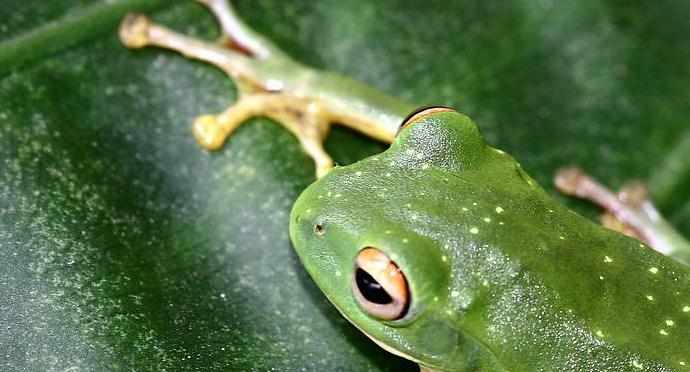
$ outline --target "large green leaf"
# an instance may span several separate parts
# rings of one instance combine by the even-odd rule
[[[4,0],[0,12],[0,211],[0,371],[198,370],[415,370],[412,364],[386,354],[347,323],[330,306],[300,266],[287,237],[288,214],[293,200],[313,179],[313,166],[292,136],[269,120],[257,119],[242,127],[221,152],[210,154],[199,149],[190,135],[190,121],[198,114],[219,111],[236,97],[234,87],[219,70],[158,50],[130,51],[119,46],[114,29],[126,9],[158,9],[153,18],[184,32],[212,39],[217,31],[210,16],[196,3],[135,0],[89,2],[85,0],[33,1]],[[648,178],[659,203],[685,233],[690,233],[689,224],[690,154],[690,2],[672,1],[642,2],[585,0],[574,2],[522,1],[392,1],[345,1],[291,2],[269,0],[239,2],[239,11],[245,19],[300,61],[351,75],[416,103],[453,105],[474,117],[491,143],[512,152],[539,181],[552,190],[550,178],[557,167],[576,162],[615,187],[630,178]],[[327,146],[339,163],[348,163],[385,148],[346,130],[335,130]],[[564,202],[593,217],[595,209],[563,198]]]

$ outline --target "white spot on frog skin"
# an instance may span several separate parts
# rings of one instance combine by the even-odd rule
[[[405,206],[408,208],[411,208],[411,203],[407,203]]]
[[[651,267],[648,271],[653,274],[657,274],[659,271],[659,269],[655,267]]]
[[[354,174],[357,176],[361,176],[362,174],[362,172],[360,171],[358,171]]]
[[[269,91],[279,91],[283,89],[283,85],[284,85],[282,81],[273,79],[270,79],[266,81],[266,89]]]
[[[647,300],[652,301],[654,301],[654,297],[652,295],[648,295],[646,296]]]
[[[495,209],[496,213],[499,214],[500,214],[504,212],[504,209],[502,207],[498,206]]]
[[[385,234],[392,234],[392,231],[391,230],[387,230],[386,229]]]
[[[465,207],[462,207],[462,210],[465,211],[469,211],[469,209]]]
[[[491,222],[491,218],[487,217],[483,218],[483,221],[487,223],[490,223]]]
[[[477,234],[479,233],[479,229],[477,227],[473,227],[468,231],[471,231],[469,232],[473,234]]]
[[[327,194],[327,197],[331,197],[332,196],[332,192],[330,190]]]
[[[607,256],[604,257],[604,262],[607,263],[612,263],[613,261],[613,259],[611,257]]]
[[[667,326],[671,327],[675,325],[675,322],[674,321],[669,319],[670,320],[666,320],[665,322]]]
[[[602,338],[606,337],[605,336],[603,332],[601,330],[597,330],[596,333],[597,337]]]
[[[499,222],[499,225],[504,225],[504,222],[500,221],[502,222]]]
[[[340,194],[337,194],[336,193],[335,198],[339,198],[343,195]]]
[[[390,177],[391,175],[391,173],[389,172],[385,174],[386,177]]]
[[[606,278],[603,276],[599,276],[600,281],[601,280],[604,280]]]
[[[447,262],[447,258],[444,254],[441,258],[443,262]]]
[[[682,310],[685,313],[689,313],[690,311],[690,306],[684,306]]]
[[[406,244],[409,243],[409,239],[405,238],[404,239],[403,237],[402,242]]]
[[[633,359],[632,364],[635,368],[642,369],[643,367],[642,363],[638,362],[640,361],[634,360]]]
[[[439,299],[436,295],[433,299],[434,302],[438,302],[439,300]]]
[[[565,240],[565,237],[563,236],[559,236],[560,241],[561,240]]]
[[[681,366],[685,366],[688,364],[684,361],[680,361],[679,363]]]
[[[336,271],[335,274],[336,277],[339,277],[343,274],[339,271]]]
[[[459,296],[460,295],[459,291],[455,290],[454,289],[451,293],[451,297],[455,298]]]
[[[472,204],[473,206],[477,206],[479,204],[477,202],[473,202]]]
[[[664,336],[668,336],[669,334],[665,329],[661,329],[659,332],[660,334]]]

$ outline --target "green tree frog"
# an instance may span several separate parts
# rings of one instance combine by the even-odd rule
[[[690,246],[653,210],[645,196],[618,197],[575,168],[562,171],[555,179],[560,190],[595,201],[609,211],[618,229],[641,239],[637,240],[593,223],[554,201],[509,155],[486,144],[476,124],[466,116],[447,107],[431,107],[415,111],[413,106],[344,76],[310,68],[295,61],[243,23],[225,0],[202,0],[219,21],[225,38],[221,44],[189,38],[155,23],[142,15],[131,14],[123,20],[119,34],[126,47],[137,48],[152,45],[175,50],[223,69],[237,84],[241,97],[225,111],[216,115],[203,115],[194,121],[193,132],[199,143],[209,150],[220,148],[232,131],[252,116],[268,116],[285,126],[298,138],[304,150],[315,160],[318,179],[297,199],[290,217],[290,236],[297,253],[312,278],[343,316],[385,350],[417,362],[424,371],[690,371]],[[336,167],[321,145],[334,121],[392,145],[387,151],[348,166]]]

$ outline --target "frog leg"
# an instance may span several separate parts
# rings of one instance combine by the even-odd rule
[[[209,150],[219,149],[232,132],[251,117],[262,116],[268,117],[283,125],[297,137],[304,151],[315,161],[318,177],[325,175],[333,166],[333,161],[323,148],[323,142],[329,130],[332,116],[326,108],[316,100],[281,91],[274,86],[276,82],[262,78],[259,72],[261,66],[266,60],[283,61],[283,56],[271,46],[263,43],[230,12],[230,8],[225,1],[205,0],[203,2],[214,12],[223,23],[224,32],[240,32],[229,35],[235,40],[239,40],[243,49],[249,51],[249,55],[212,43],[199,40],[180,34],[153,22],[145,16],[137,14],[130,14],[123,20],[120,29],[120,38],[125,45],[131,48],[141,48],[147,46],[156,46],[176,51],[188,57],[196,59],[215,65],[227,73],[237,84],[240,96],[237,102],[219,115],[203,115],[196,119],[192,131],[200,145]],[[262,60],[253,55],[263,55]]]
[[[230,46],[239,51],[259,59],[264,59],[279,55],[283,55],[282,51],[275,47],[260,35],[245,25],[237,15],[232,7],[226,0],[196,0],[200,3],[206,6],[216,18],[221,28],[223,36],[221,39],[221,44],[226,44],[230,40]]]
[[[154,46],[176,51],[187,57],[203,61],[213,65],[221,69],[237,83],[240,92],[248,92],[260,90],[269,90],[265,82],[258,76],[257,71],[259,61],[241,53],[213,43],[207,42],[183,35],[155,23],[145,15],[130,13],[123,20],[120,25],[119,34],[122,43],[129,48],[141,48],[149,46]]]
[[[574,196],[588,200],[598,205],[606,211],[602,219],[605,226],[640,240],[659,252],[686,264],[690,264],[690,244],[663,218],[649,198],[646,187],[638,182],[629,184],[617,194],[611,191],[577,167],[569,167],[558,170],[555,180],[556,187],[565,194]]]
[[[438,370],[423,366],[424,365],[419,365],[420,371],[421,372],[438,372]]]
[[[283,125],[298,138],[303,149],[315,162],[317,177],[325,175],[333,166],[333,161],[323,148],[323,143],[330,128],[329,115],[318,102],[306,98],[280,93],[255,93],[241,96],[239,100],[223,112],[217,115],[203,115],[196,119],[193,126],[193,132],[198,143],[203,147],[209,150],[215,150],[221,147],[225,141],[233,132],[237,128],[251,117],[266,116]]]
[[[659,218],[660,214],[650,199],[647,187],[641,182],[636,181],[624,185],[616,195],[618,199],[622,203],[644,215],[645,219],[653,221]],[[633,227],[627,224],[623,221],[617,218],[614,214],[609,211],[605,210],[600,219],[602,224],[606,227],[645,242],[644,237]]]

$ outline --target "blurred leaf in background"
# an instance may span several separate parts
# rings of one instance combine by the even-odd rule
[[[200,151],[190,134],[190,121],[199,114],[219,111],[235,99],[235,87],[219,70],[155,48],[132,52],[119,45],[115,30],[120,17],[128,10],[148,11],[158,21],[191,35],[213,39],[218,29],[207,12],[196,3],[147,0],[93,1],[79,0],[39,1],[3,0],[0,12],[0,371],[54,371],[131,370],[189,371],[266,370],[312,371],[417,370],[414,365],[385,353],[342,319],[305,274],[291,248],[286,230],[291,203],[313,179],[313,165],[290,134],[269,120],[256,119],[241,128],[220,153]],[[554,169],[575,162],[615,188],[630,178],[647,178],[661,207],[686,235],[690,233],[690,162],[690,17],[690,2],[662,1],[452,1],[342,1],[294,2],[265,0],[235,2],[242,17],[300,61],[361,79],[389,93],[417,103],[451,105],[474,117],[491,143],[510,152],[550,191]],[[326,147],[342,165],[383,150],[385,146],[342,129],[334,130]],[[577,210],[594,218],[595,208],[557,196]]]

